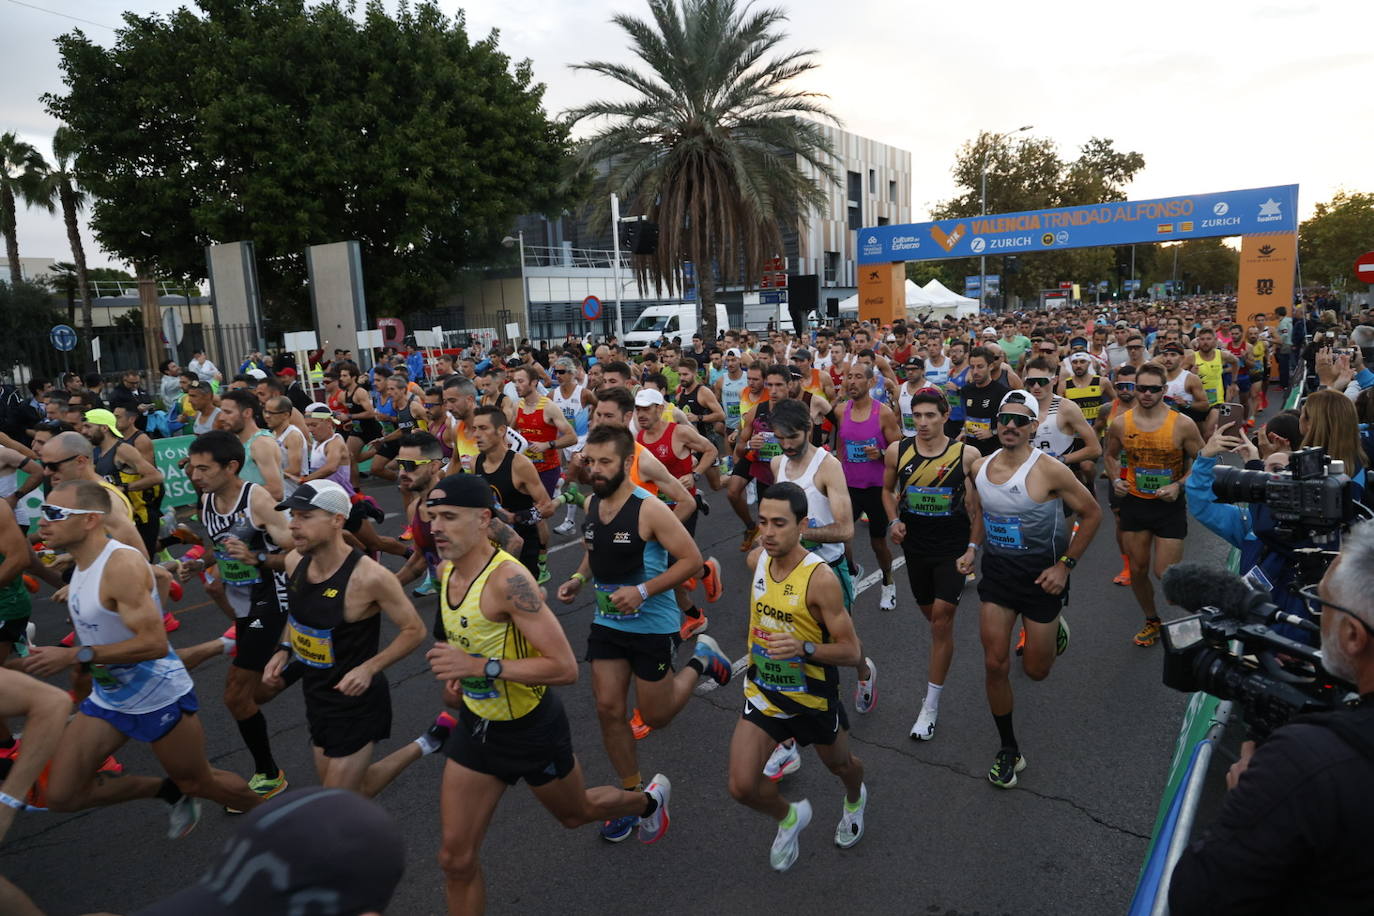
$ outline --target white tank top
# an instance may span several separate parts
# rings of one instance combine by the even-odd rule
[[[170,645],[167,654],[161,658],[129,664],[93,665],[92,702],[105,709],[131,714],[147,713],[167,706],[191,690],[194,682]],[[135,549],[111,538],[102,551],[88,568],[74,568],[68,594],[68,610],[81,645],[98,646],[116,643],[133,638],[133,633],[118,614],[102,606],[99,596],[101,581],[106,564],[115,551]]]
[[[1027,484],[1029,473],[1037,461],[1045,457],[1045,453],[1032,448],[1029,456],[1005,483],[993,484],[988,477],[988,471],[998,450],[982,462],[975,481],[985,523],[986,553],[1006,557],[1017,557],[1027,573],[1037,573],[1061,554],[1067,545],[1069,538],[1060,498],[1051,498],[1042,503],[1030,498]]]
[[[1053,395],[1045,416],[1040,422],[1033,439],[1034,447],[1053,457],[1061,457],[1073,449],[1074,437],[1062,431],[1059,421],[1059,409],[1063,398],[1058,395]]]
[[[821,464],[829,453],[822,449],[813,447],[811,459],[805,469],[795,478],[788,476],[792,463],[786,456],[782,456],[782,480],[794,483],[803,489],[806,494],[808,502],[808,522],[814,520],[816,528],[832,524],[835,520],[828,498],[815,485],[815,476]],[[809,550],[827,563],[836,562],[844,553],[844,544],[836,542],[808,545]],[[803,531],[802,539],[805,545],[812,543],[807,541]]]
[[[947,356],[942,363],[937,364],[932,360],[927,360],[924,372],[927,382],[932,385],[937,386],[942,386],[948,381],[949,376],[950,361]]]
[[[910,437],[916,435],[916,426],[911,403],[915,392],[909,390],[908,384],[904,382],[899,390],[898,402],[900,417],[900,423],[903,437]]]
[[[1165,398],[1184,407],[1192,406],[1192,398],[1187,389],[1187,380],[1190,373],[1186,370],[1182,370],[1174,380],[1166,380]]]
[[[287,443],[293,432],[301,438],[303,446],[307,445],[304,439],[304,434],[293,424],[287,423],[282,433],[275,437],[281,454],[283,476],[282,481],[284,492],[284,497],[289,497],[296,489],[298,485],[284,477],[288,467],[288,454]],[[302,467],[299,472],[302,476],[308,472],[308,465],[311,457],[309,451],[302,447],[301,458]]]
[[[577,413],[583,407],[582,394],[585,387],[581,384],[577,384],[570,395],[564,397],[562,386],[556,386],[549,392],[549,398],[553,403],[564,415],[567,420],[572,423]]]

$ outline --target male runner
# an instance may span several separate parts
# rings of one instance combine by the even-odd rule
[[[913,396],[909,405],[915,422],[915,434],[890,443],[886,449],[883,494],[890,540],[902,548],[914,599],[930,625],[931,639],[927,688],[918,717],[909,736],[920,741],[933,739],[941,695],[953,656],[953,620],[967,576],[973,572],[977,546],[983,542],[982,517],[970,511],[972,470],[977,450],[943,433],[949,401],[936,390],[925,390]]]
[[[281,452],[272,433],[257,426],[255,411],[260,407],[254,395],[244,391],[228,391],[221,398],[221,426],[236,436],[244,448],[243,466],[238,475],[242,480],[263,486],[274,502],[282,499],[284,488],[282,475]]]
[[[385,669],[411,653],[424,638],[424,626],[393,572],[345,543],[343,526],[353,508],[346,490],[334,481],[322,480],[304,484],[275,508],[289,511],[293,550],[285,556],[290,608],[280,644],[265,668],[262,679],[270,688],[284,687],[283,672],[289,662],[303,665],[302,689],[317,773],[322,786],[346,788],[369,797],[375,796],[416,759],[439,749],[447,738],[453,718],[442,712],[426,733],[376,763],[372,762],[373,744],[390,737],[392,709]],[[399,630],[389,645],[379,651],[381,615]]]
[[[1192,460],[1204,444],[1196,424],[1188,417],[1167,407],[1163,399],[1166,383],[1165,370],[1151,363],[1137,372],[1135,406],[1113,421],[1107,434],[1106,455],[1107,474],[1120,498],[1120,525],[1131,574],[1131,587],[1145,616],[1145,623],[1133,639],[1136,645],[1148,648],[1158,639],[1161,623],[1156,610],[1151,570],[1157,578],[1182,558],[1188,515],[1184,485]]]
[[[1025,378],[1026,388],[1037,398],[1039,421],[1031,440],[1034,447],[1059,460],[1075,471],[1089,490],[1093,490],[1095,463],[1102,453],[1099,437],[1077,403],[1070,397],[1054,393],[1053,369],[1049,361],[1037,356],[1027,363]],[[1101,410],[1099,404],[1093,409]]]
[[[764,366],[755,363],[747,369],[747,384],[738,392],[738,404],[732,404],[730,397],[730,376],[722,382],[722,402],[726,410],[726,423],[730,431],[726,438],[726,444],[732,451],[732,472],[727,484],[727,496],[732,507],[745,526],[741,547],[742,552],[750,549],[757,532],[746,494],[750,482],[755,479],[748,455],[757,453],[757,447],[748,444],[756,435],[756,409],[768,401],[770,396],[764,385]],[[738,408],[738,415],[731,424],[732,406]],[[731,363],[727,351],[727,366]],[[766,461],[770,456],[761,456]]]
[[[999,441],[994,430],[994,416],[1002,400],[1011,389],[1006,384],[992,378],[990,373],[994,357],[986,347],[980,346],[972,349],[969,358],[969,379],[959,390],[959,396],[964,408],[965,416],[962,438],[985,456],[997,450]]]
[[[542,582],[548,579],[547,564],[541,561],[540,523],[555,512],[558,504],[547,491],[532,462],[525,454],[512,449],[507,438],[505,413],[499,407],[483,406],[474,411],[470,430],[480,452],[472,472],[485,478],[493,490],[498,509],[511,515],[509,523],[523,543],[518,559]]]
[[[967,383],[971,369],[967,362],[968,345],[965,341],[956,339],[948,344],[949,365],[948,376],[942,386],[950,406],[949,415],[946,421],[945,435],[951,438],[959,438],[964,430],[965,415],[961,389]]]
[[[439,856],[450,914],[481,914],[485,908],[485,886],[478,853],[505,787],[524,779],[540,802],[568,829],[595,821],[635,820],[644,843],[660,840],[669,827],[670,781],[659,773],[643,791],[608,787],[586,788],[582,768],[574,755],[568,717],[550,686],[575,683],[578,665],[560,623],[550,610],[527,569],[491,543],[493,510],[490,489],[468,475],[444,477],[431,491],[427,503],[436,548],[443,557],[440,612],[435,627],[436,644],[427,654],[433,672],[445,685],[446,700],[462,703],[458,726],[449,740],[441,793],[443,841]]]
[[[134,444],[123,439],[118,430],[118,420],[109,410],[97,409],[86,412],[81,432],[95,448],[92,464],[95,474],[123,492],[131,507],[134,525],[150,558],[156,550],[160,518],[154,507],[160,507],[164,475],[147,455]]]
[[[188,448],[187,475],[200,494],[199,518],[213,546],[216,577],[223,583],[226,600],[233,613],[235,652],[226,677],[223,699],[255,763],[249,786],[265,799],[272,797],[287,788],[287,779],[273,756],[267,723],[260,707],[279,693],[263,683],[262,672],[276,649],[286,617],[286,583],[281,571],[280,547],[292,539],[285,516],[275,509],[276,502],[262,485],[243,480],[238,474],[246,451],[233,431],[214,430],[196,438]]]
[[[583,441],[588,430],[591,411],[595,404],[595,396],[592,389],[579,378],[577,363],[571,358],[565,357],[555,360],[552,372],[557,385],[550,390],[549,397],[555,407],[561,411],[578,436],[578,442]],[[576,505],[568,504],[565,519],[554,528],[555,533],[562,535],[570,534],[576,526]],[[569,459],[575,447],[564,450],[562,457],[565,464]]]
[[[306,472],[306,467],[310,446],[305,434],[292,421],[294,407],[290,399],[284,396],[277,396],[269,399],[263,409],[265,421],[276,442],[279,452],[284,495],[290,495]]]
[[[725,413],[712,389],[703,384],[694,361],[685,357],[679,363],[680,375],[682,379],[679,400],[680,409],[694,425],[697,431],[715,447],[718,457],[724,454],[724,440],[716,428],[725,420]],[[713,490],[720,490],[724,485],[720,479],[719,461],[715,461],[705,472],[708,482]]]
[[[837,427],[836,452],[841,461],[849,492],[852,513],[856,522],[863,516],[867,516],[870,543],[881,569],[882,583],[879,608],[887,612],[896,609],[896,587],[892,575],[892,554],[886,538],[888,520],[883,499],[884,452],[889,444],[902,438],[899,423],[894,410],[873,400],[874,369],[857,361],[845,373],[845,387],[848,400],[832,412],[832,421]],[[856,713],[868,713],[877,695],[872,693],[863,704],[856,702]],[[871,669],[871,659],[864,664]],[[848,551],[852,562],[852,547]]]
[[[1025,765],[1013,728],[1013,697],[1009,678],[1011,635],[1019,614],[1027,637],[1021,661],[1027,677],[1037,681],[1047,678],[1056,658],[1069,646],[1069,628],[1060,611],[1067,600],[1069,574],[1087,548],[1100,522],[1101,511],[1095,499],[1065,464],[1044,458],[1045,453],[1031,446],[1031,436],[1039,419],[1037,399],[1021,389],[1004,396],[995,418],[999,450],[976,461],[972,470],[975,489],[970,510],[982,513],[986,542],[979,583],[981,639],[984,651],[987,699],[1002,743],[987,777],[997,787],[1012,788]],[[1079,515],[1079,529],[1070,536],[1065,507]]]
[[[724,686],[731,677],[731,662],[708,635],[698,635],[693,657],[684,671],[674,672],[674,655],[680,643],[678,609],[669,592],[702,569],[702,557],[694,541],[669,508],[633,483],[629,471],[636,444],[626,428],[607,425],[591,429],[583,453],[594,496],[588,503],[583,538],[586,549],[578,569],[558,590],[559,600],[571,604],[584,584],[591,583],[595,591],[595,620],[588,638],[587,658],[591,663],[594,695],[605,748],[626,790],[637,791],[642,786],[632,730],[627,719],[627,699],[632,677],[642,722],[654,729],[666,726],[686,703],[703,673]],[[639,818],[624,815],[604,821],[600,836],[614,843],[626,839]]]
[[[513,425],[529,444],[523,454],[530,460],[549,498],[555,495],[562,472],[561,449],[577,445],[578,434],[563,413],[548,396],[540,391],[534,369],[523,364],[512,373],[518,398]],[[536,524],[538,539],[538,560],[537,577],[541,585],[548,580],[547,558],[548,526],[541,517]]]
[[[1117,396],[1108,413],[1107,422],[1108,426],[1135,405],[1135,388],[1137,367],[1128,362],[1118,367],[1114,387]],[[1113,514],[1116,542],[1120,553],[1122,564],[1121,572],[1112,580],[1114,585],[1129,586],[1131,582],[1129,560],[1124,543],[1120,523],[1120,496],[1113,485],[1108,487],[1108,504]]]
[[[107,536],[104,519],[112,512],[112,494],[96,481],[80,480],[56,484],[43,505],[40,532],[45,543],[65,550],[76,560],[66,602],[82,644],[71,647],[34,646],[23,666],[28,673],[45,679],[77,664],[92,674],[92,690],[63,734],[52,762],[48,786],[49,810],[67,812],[141,798],[158,798],[171,805],[169,839],[183,838],[199,822],[199,796],[238,810],[248,810],[264,800],[238,775],[211,768],[205,753],[205,740],[191,678],[169,644],[154,601],[151,568],[138,549]],[[100,764],[130,739],[147,742],[168,776],[164,779],[96,772]]]
[[[753,573],[748,637],[750,662],[744,688],[745,707],[730,744],[729,782],[732,798],[774,819],[779,826],[770,850],[770,865],[779,872],[788,870],[799,856],[799,836],[812,819],[812,807],[807,799],[791,804],[780,796],[775,781],[760,771],[777,745],[791,741],[815,745],[821,760],[846,787],[842,813],[833,838],[837,846],[848,849],[862,839],[867,796],[862,762],[849,751],[847,718],[838,694],[839,666],[859,666],[864,655],[850,616],[841,609],[842,591],[830,567],[800,543],[811,508],[806,493],[794,483],[780,481],[763,492],[759,505],[760,545],[748,557]]]
[[[1162,345],[1158,364],[1165,372],[1165,389],[1162,401],[1166,407],[1179,411],[1199,422],[1205,422],[1210,409],[1202,383],[1198,376],[1183,367],[1184,359],[1184,348],[1179,342],[1170,341]],[[1143,370],[1137,368],[1137,376]]]
[[[1214,329],[1204,326],[1198,330],[1195,339],[1195,350],[1193,356],[1193,371],[1199,378],[1204,394],[1204,400],[1210,408],[1225,402],[1226,388],[1223,377],[1229,367],[1233,372],[1238,363],[1237,358],[1228,350],[1216,346],[1217,341]]]
[[[351,487],[356,491],[359,485],[358,456],[365,444],[381,438],[383,434],[378,415],[375,410],[372,392],[361,384],[362,376],[357,366],[351,363],[342,363],[337,366],[340,392],[340,403],[348,418],[346,444],[349,454],[349,470]]]

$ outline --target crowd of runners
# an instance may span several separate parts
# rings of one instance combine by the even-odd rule
[[[1154,580],[1182,557],[1190,518],[1185,492],[1193,459],[1250,444],[1272,465],[1304,442],[1341,450],[1347,425],[1356,431],[1346,470],[1363,469],[1357,417],[1369,420],[1373,383],[1351,325],[1338,318],[1277,311],[1236,325],[1233,301],[1204,298],[1143,305],[832,327],[806,335],[725,331],[717,343],[668,341],[640,352],[584,341],[454,354],[417,373],[386,362],[367,372],[343,356],[323,367],[320,391],[262,364],[231,379],[162,367],[193,440],[183,467],[199,497],[188,517],[171,521],[159,505],[163,485],[139,403],[106,406],[87,389],[57,394],[25,436],[0,443],[0,768],[0,835],[30,808],[61,812],[154,797],[167,804],[171,839],[195,828],[205,803],[244,813],[287,789],[267,725],[273,698],[300,684],[317,772],[291,780],[375,796],[421,756],[443,753],[440,860],[450,913],[481,913],[486,898],[478,851],[505,789],[522,781],[564,827],[595,823],[603,840],[657,842],[670,830],[671,778],[642,771],[635,744],[676,717],[696,693],[742,681],[742,711],[728,746],[729,795],[774,822],[768,863],[780,872],[794,865],[814,807],[781,791],[809,745],[843,786],[834,809],[834,845],[846,850],[863,839],[868,787],[848,739],[849,714],[868,715],[879,701],[879,666],[908,663],[858,631],[849,612],[864,571],[851,548],[861,530],[873,549],[882,612],[898,609],[902,566],[913,603],[930,624],[926,687],[908,737],[934,741],[955,643],[952,623],[965,588],[976,588],[988,710],[989,782],[1010,790],[1028,765],[1014,726],[1013,660],[1040,682],[1070,645],[1071,573],[1109,514],[1123,564],[1114,582],[1133,593],[1143,619],[1130,640],[1147,649],[1160,637]],[[216,770],[207,759],[193,671],[223,654],[232,656],[221,694],[254,764],[251,774]],[[379,758],[393,721],[386,669],[422,651],[436,680],[433,723],[412,741]],[[577,681],[587,660],[603,751],[620,784],[588,788],[559,693]],[[736,517],[750,581],[728,583],[694,537],[711,492],[722,489]],[[175,646],[172,599],[195,576],[233,623],[221,638]],[[1343,395],[1311,401],[1298,418],[1256,427],[1257,417],[1293,374],[1310,374]],[[129,740],[150,744],[165,776],[125,773],[115,754]],[[580,541],[582,561],[565,581],[550,580],[550,544]],[[395,483],[404,512],[389,520],[363,488],[364,478]],[[586,608],[566,633],[550,602]],[[43,488],[37,519],[22,511],[24,493]],[[438,594],[432,621],[422,619],[415,600]],[[55,606],[29,598],[48,585]]]

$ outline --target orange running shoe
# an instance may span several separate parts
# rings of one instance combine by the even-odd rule
[[[163,614],[163,623],[165,632],[171,633],[180,628],[181,623],[170,611]]]
[[[720,574],[720,565],[717,559],[709,556],[704,562],[705,574],[702,579],[708,603],[716,603],[723,594],[723,586]]]
[[[630,723],[633,735],[636,740],[641,740],[646,737],[653,729],[643,722],[640,712],[637,708],[635,708]]]
[[[756,527],[750,527],[745,531],[740,548],[741,552],[749,552],[753,547],[760,530]]]
[[[683,613],[683,621],[679,633],[680,640],[684,642],[707,629],[708,623],[708,617],[698,609],[699,613],[694,617]]]
[[[1015,653],[1018,657],[1022,655],[1026,644],[1026,632],[1023,626],[1020,632],[1018,640],[1015,649]]]
[[[409,541],[413,540],[413,529],[411,525],[407,525],[403,532],[399,535],[399,540],[404,541]]]
[[[1125,568],[1112,580],[1114,584],[1120,586],[1131,586],[1131,576],[1129,568]]]

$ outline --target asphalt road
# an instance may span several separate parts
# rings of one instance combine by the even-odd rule
[[[726,785],[726,750],[743,702],[735,684],[692,700],[670,727],[638,743],[643,773],[665,772],[673,779],[672,830],[655,846],[604,843],[593,826],[567,831],[546,814],[522,784],[506,794],[483,850],[490,913],[602,913],[609,906],[647,912],[716,913],[725,905],[799,910],[846,901],[871,913],[1121,913],[1128,904],[1146,850],[1185,698],[1161,685],[1161,648],[1139,649],[1130,641],[1142,618],[1129,590],[1111,584],[1120,562],[1108,518],[1072,579],[1072,643],[1047,680],[1035,684],[1014,667],[1018,739],[1029,764],[1014,791],[997,790],[984,777],[999,744],[983,693],[975,588],[966,589],[956,622],[956,651],[935,739],[922,744],[907,737],[924,692],[928,631],[899,569],[899,609],[879,612],[875,562],[862,526],[855,547],[869,574],[854,609],[857,630],[879,671],[879,703],[867,717],[852,714],[853,671],[843,676],[855,752],[865,764],[869,801],[866,836],[858,846],[842,852],[831,841],[843,789],[808,750],[800,771],[782,782],[788,798],[810,797],[817,817],[803,836],[800,860],[782,877],[766,861],[774,825],[730,799]],[[183,841],[166,840],[166,805],[151,800],[70,815],[22,815],[0,853],[0,872],[24,888],[48,913],[129,912],[196,880],[215,859],[236,821],[208,804],[199,827]],[[434,859],[439,843],[438,804],[442,754],[421,759],[379,797],[406,834],[407,873],[389,913],[443,913],[442,881]],[[747,572],[738,545],[741,528],[721,493],[709,497],[714,512],[698,526],[699,544],[722,561],[726,595],[709,610],[710,632],[734,658],[745,651]],[[393,734],[378,756],[419,735],[439,709],[439,688],[423,662],[423,648],[388,671],[395,708]],[[214,764],[250,775],[251,761],[219,697],[227,660],[215,659],[194,672]],[[300,693],[291,690],[265,708],[278,759],[295,787],[315,784]],[[577,685],[561,689],[580,759],[591,782],[616,782],[599,737],[586,667]],[[172,638],[181,647],[219,635],[227,623],[195,583],[175,610],[184,624]],[[1194,521],[1185,559],[1222,565],[1225,546]],[[592,613],[586,600],[571,607],[553,603],[580,657]],[[555,536],[550,560],[554,586],[575,569],[580,548],[568,537]],[[34,610],[41,644],[67,632],[62,607],[41,599]],[[117,755],[131,772],[158,773],[147,747],[130,744]],[[399,510],[399,496],[376,481],[368,488],[390,513]],[[425,621],[433,618],[436,598],[416,599]]]

